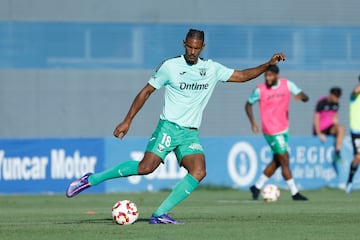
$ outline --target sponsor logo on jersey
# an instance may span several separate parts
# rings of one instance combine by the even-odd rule
[[[202,84],[196,83],[190,83],[180,82],[180,89],[183,90],[207,90],[209,88],[209,84],[207,83]]]

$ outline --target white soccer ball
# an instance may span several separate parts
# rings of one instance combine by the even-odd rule
[[[277,201],[280,196],[280,191],[278,187],[272,184],[269,184],[264,187],[262,191],[262,196],[265,202],[273,202]]]
[[[135,203],[131,201],[127,200],[124,200],[116,202],[112,209],[112,217],[115,222],[120,225],[128,225],[133,224],[137,220],[139,215],[137,207]]]

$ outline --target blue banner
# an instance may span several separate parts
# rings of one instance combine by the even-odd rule
[[[0,193],[10,194],[23,193],[64,193],[67,185],[87,172],[99,172],[125,161],[130,160],[140,161],[143,157],[148,139],[143,137],[129,137],[121,141],[114,138],[80,139],[7,139],[0,140]],[[253,184],[261,174],[263,170],[272,159],[270,148],[262,137],[205,137],[201,139],[206,154],[207,170],[207,175],[202,184],[222,185],[239,189],[246,189]],[[346,183],[352,157],[352,148],[349,136],[345,139],[342,151],[343,160],[335,165],[333,164],[334,140],[330,139],[325,143],[314,137],[291,137],[290,142],[290,164],[295,182],[300,189],[316,189],[324,187],[331,187],[344,188]],[[171,188],[187,174],[186,170],[178,166],[178,162],[175,155],[171,153],[155,172],[146,176],[135,176],[110,180],[95,187],[91,188],[86,192],[119,192],[154,191]],[[283,188],[287,188],[279,169],[269,181]],[[355,188],[360,188],[360,172],[355,177],[354,182]]]
[[[207,171],[207,175],[202,184],[211,184],[227,186],[242,189],[248,189],[257,179],[261,174],[263,170],[272,159],[271,150],[262,137],[226,137],[218,138],[206,137],[201,140],[206,153]],[[334,146],[333,148],[334,140],[330,139],[325,143],[321,143],[320,140],[314,137],[293,137],[290,141],[290,159],[293,176],[297,185],[301,189],[315,189],[325,187],[337,187],[344,188],[346,181],[352,155],[352,150],[349,137],[344,142],[344,147],[342,152],[343,160],[339,163],[333,164]],[[177,181],[185,176],[186,170],[178,167],[177,161],[174,154],[170,154],[162,165],[152,174],[145,176],[136,176],[118,180],[113,180],[106,183],[106,192],[129,191],[147,191],[158,190],[166,188],[171,188]],[[128,138],[122,141],[111,138],[106,140],[105,144],[106,152],[106,167],[110,167],[120,162],[131,159],[139,161],[142,159],[147,142],[147,138]],[[281,175],[281,171],[279,169],[269,182],[277,185],[283,188],[288,188]],[[360,173],[355,180],[355,184],[360,181]]]
[[[68,184],[73,180],[80,177],[87,172],[97,172],[103,170],[104,156],[103,149],[104,139],[25,139],[23,140],[0,140],[0,193],[64,193]],[[90,190],[89,192],[104,192],[104,185]]]

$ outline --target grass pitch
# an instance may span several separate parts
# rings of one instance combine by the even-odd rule
[[[275,203],[265,203],[261,201],[250,201],[250,194],[244,191],[199,189],[193,193],[191,197],[173,210],[172,215],[179,220],[186,221],[186,225],[148,225],[148,219],[152,212],[166,196],[169,192],[149,193],[123,194],[91,195],[82,194],[72,199],[68,199],[64,196],[57,195],[51,196],[0,196],[0,240],[35,239],[58,240],[77,239],[132,240],[155,239],[159,240],[166,239],[174,240],[197,239],[215,240],[224,239],[282,239],[303,240],[360,239],[360,192],[354,192],[350,197],[341,191],[325,189],[318,191],[303,192],[310,198],[310,202],[295,202],[291,200],[289,192],[283,190],[280,200]],[[111,207],[117,200],[130,199],[138,205],[140,218],[133,226],[119,226],[112,222],[111,215]]]

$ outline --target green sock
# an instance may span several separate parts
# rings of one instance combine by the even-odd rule
[[[112,168],[99,173],[94,174],[89,177],[89,181],[92,186],[96,185],[100,183],[109,179],[123,177],[125,177],[138,174],[138,167],[139,163],[138,161],[130,160],[117,165],[116,166]]]
[[[178,182],[170,194],[162,203],[158,209],[154,212],[154,216],[159,216],[164,214],[168,212],[178,204],[190,195],[190,193],[194,191],[197,186],[199,185],[199,181],[189,174],[187,174],[184,179],[183,179],[179,182]]]

